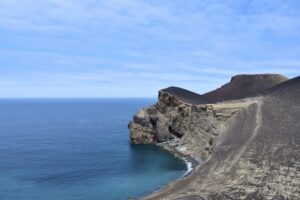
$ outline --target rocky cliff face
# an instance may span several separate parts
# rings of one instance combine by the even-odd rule
[[[239,107],[223,108],[216,110],[211,109],[210,105],[222,99],[226,100],[232,98],[232,94],[236,94],[241,97],[246,97],[258,93],[287,79],[281,75],[269,74],[263,75],[238,75],[233,77],[230,82],[221,88],[209,93],[202,95],[177,87],[170,87],[159,91],[158,102],[154,105],[147,108],[143,108],[134,115],[133,120],[129,123],[128,127],[130,131],[130,140],[132,144],[154,144],[168,141],[172,141],[172,146],[178,149],[185,149],[185,154],[188,154],[198,161],[207,159],[212,152],[215,138],[223,131],[225,121],[251,102],[249,98],[245,104]],[[227,88],[240,88],[237,94]],[[248,92],[241,89],[250,88]],[[238,93],[240,90],[241,94]]]
[[[130,135],[130,141],[134,144],[152,144],[170,141],[169,145],[176,149],[181,149],[183,154],[187,156],[190,156],[199,162],[208,158],[213,150],[214,140],[220,133],[223,127],[223,123],[235,113],[239,108],[224,109],[217,112],[209,109],[209,104],[204,103],[212,101],[200,95],[191,97],[189,102],[184,101],[181,94],[185,94],[183,98],[187,98],[194,94],[189,91],[182,89],[174,91],[174,88],[168,88],[163,90],[159,91],[158,102],[154,105],[147,108],[143,108],[134,115],[133,120],[129,123]],[[202,104],[192,104],[191,101],[196,101]]]
[[[268,89],[261,93],[261,88],[256,92],[263,95],[249,98],[227,101],[220,101],[190,92],[186,90],[172,87],[160,91],[158,101],[155,105],[140,110],[129,124],[130,134],[130,141],[135,144],[144,143],[161,143],[174,153],[179,152],[180,156],[192,158],[200,163],[190,176],[170,184],[161,191],[150,195],[146,199],[269,199],[300,199],[300,139],[299,134],[300,126],[299,122],[300,116],[300,79],[298,77]],[[232,93],[218,91],[219,98],[226,100]],[[242,97],[253,96],[253,89],[250,94],[244,93]],[[264,85],[275,85],[272,83],[263,83]],[[255,80],[263,75],[250,79]],[[239,86],[234,84],[234,88]]]

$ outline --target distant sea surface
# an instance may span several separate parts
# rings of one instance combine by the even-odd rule
[[[138,198],[150,192],[157,190],[166,183],[183,175],[186,169],[185,164],[166,151],[158,147],[150,145],[130,145],[127,125],[133,115],[139,108],[153,104],[155,99],[1,99],[0,104],[0,200],[119,200],[131,197]]]

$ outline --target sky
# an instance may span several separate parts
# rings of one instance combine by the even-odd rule
[[[0,98],[19,97],[156,97],[158,90],[171,86],[179,86],[201,94],[214,89],[229,81],[231,76],[238,74],[269,73],[279,73],[292,78],[300,75],[300,0],[294,0],[152,0],[12,0],[0,0]]]

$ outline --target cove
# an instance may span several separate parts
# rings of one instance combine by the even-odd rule
[[[137,198],[159,189],[163,185],[182,176],[186,170],[186,166],[184,162],[178,159],[162,148],[152,145],[133,145],[129,144],[127,125],[135,112],[141,107],[153,104],[154,99],[6,99],[0,101],[0,186],[0,199],[31,200],[37,200],[41,199],[76,200],[125,199],[131,197]]]

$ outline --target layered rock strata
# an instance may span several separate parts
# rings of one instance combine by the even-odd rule
[[[129,124],[130,134],[130,141],[135,144],[146,143],[161,144],[173,152],[177,152],[180,156],[192,158],[199,163],[191,174],[187,177],[172,183],[159,192],[146,197],[146,199],[296,199],[300,198],[300,137],[299,133],[300,127],[299,121],[300,117],[300,79],[299,77],[270,88],[263,92],[259,91],[262,95],[249,98],[219,102],[209,97],[199,95],[195,96],[188,91],[182,89],[172,88],[164,89],[159,92],[159,100],[155,105],[140,110]]]
[[[195,160],[200,161],[207,158],[212,152],[213,141],[216,136],[218,136],[222,127],[222,122],[226,120],[233,112],[228,112],[226,116],[217,115],[213,112],[207,111],[206,105],[196,105],[184,102],[171,94],[163,90],[159,91],[159,101],[153,106],[141,109],[134,117],[132,122],[129,123],[130,135],[130,141],[134,144],[151,144],[160,143],[168,141],[172,141],[169,144],[173,147],[179,149],[185,155],[192,156]]]

